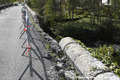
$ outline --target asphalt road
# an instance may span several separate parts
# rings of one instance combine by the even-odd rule
[[[19,39],[20,34],[21,30],[19,29],[22,24],[21,9],[22,6],[16,6],[9,8],[5,10],[2,10],[0,14],[0,80],[18,80],[20,76],[26,67],[28,65],[29,61],[28,57],[21,56],[25,48],[21,48],[21,46],[24,41],[26,37],[25,35],[21,38],[23,39]],[[42,79],[47,80],[47,76],[46,71],[45,64],[44,62],[48,62],[46,64],[49,65],[49,61],[45,60],[45,61],[42,59],[41,60],[33,59],[33,66],[34,68],[39,74],[42,78]],[[26,73],[24,75],[21,80],[42,80],[35,75],[35,73],[33,77],[30,77],[29,70],[29,68]],[[41,50],[43,50],[41,45],[43,44],[38,42],[38,46],[39,44],[41,48]],[[36,57],[33,53],[33,57],[34,57],[38,58]],[[36,52],[38,53],[37,50]]]

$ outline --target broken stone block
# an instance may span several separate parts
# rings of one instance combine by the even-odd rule
[[[64,73],[66,78],[69,80],[75,80],[76,79],[76,75],[73,70],[69,70],[71,71],[65,71],[65,73]]]

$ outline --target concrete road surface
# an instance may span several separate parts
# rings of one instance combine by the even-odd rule
[[[21,46],[24,41],[26,37],[25,35],[21,38],[23,39],[19,39],[20,33],[21,30],[19,29],[22,24],[21,9],[22,6],[18,5],[20,6],[16,6],[9,8],[6,9],[1,11],[0,16],[0,80],[18,80],[20,76],[26,67],[28,65],[29,61],[28,57],[21,56],[23,52],[25,49],[26,48],[21,48]],[[21,80],[40,80],[45,79],[43,80],[48,80],[47,77],[46,71],[45,64],[43,64],[44,61],[43,60],[33,59],[33,66],[35,69],[39,74],[41,78],[42,79],[38,78],[34,73],[33,77],[30,77],[29,72],[29,68],[27,71],[24,75]],[[41,46],[43,45],[41,43],[37,43]],[[34,57],[38,58],[36,57],[33,53],[33,57]],[[47,63],[47,65],[49,65],[48,61],[46,61]],[[36,52],[38,53],[37,50]],[[42,46],[41,48],[43,48]]]

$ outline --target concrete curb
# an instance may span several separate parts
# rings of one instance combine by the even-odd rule
[[[120,78],[111,71],[106,69],[108,68],[102,63],[95,58],[91,56],[89,52],[87,50],[77,43],[76,42],[73,38],[69,37],[66,37],[62,39],[59,43],[59,44],[62,49],[66,54],[69,59],[74,65],[74,66],[79,72],[82,76],[87,77],[92,77],[93,80],[120,80]]]

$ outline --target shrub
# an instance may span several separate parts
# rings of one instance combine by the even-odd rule
[[[106,41],[111,41],[112,39],[118,31],[117,27],[114,25],[113,21],[109,20],[110,19],[107,19],[103,20],[101,25],[97,28],[99,38],[102,40],[106,40],[104,41],[108,40]]]
[[[88,49],[91,53],[91,55],[95,57],[101,61],[107,66],[110,67],[108,68],[115,72],[119,77],[120,75],[120,50],[119,52],[116,48],[115,51],[113,45],[108,46],[104,45],[105,46],[100,46],[97,48],[96,49],[92,49],[88,48]]]

